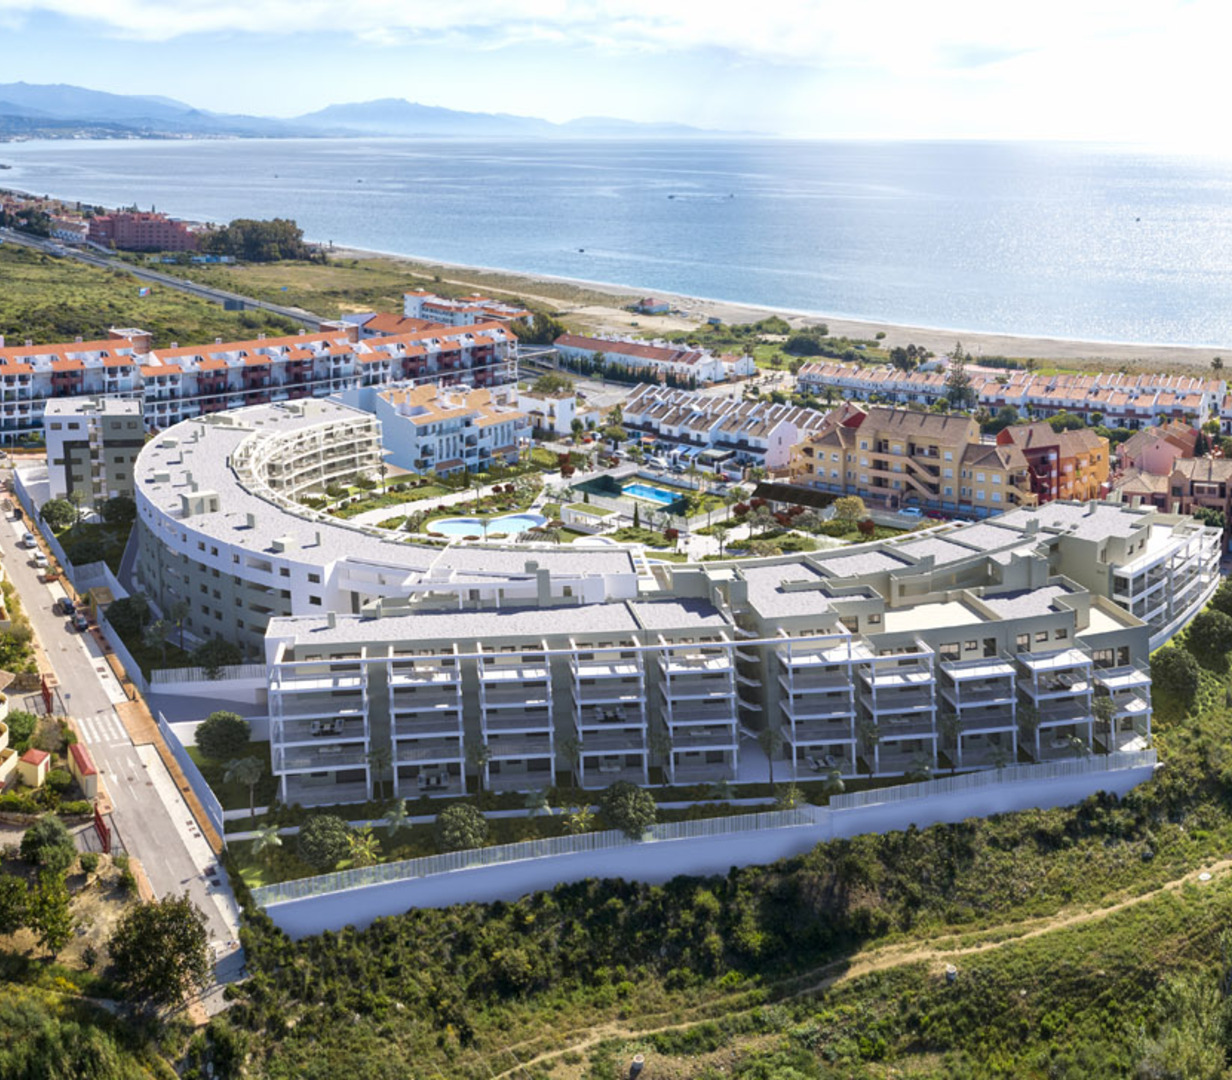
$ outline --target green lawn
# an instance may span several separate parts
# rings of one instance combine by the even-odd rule
[[[104,523],[81,522],[55,534],[63,549],[72,560],[74,547],[80,544],[97,544],[102,550],[104,560],[113,573],[118,573],[120,565],[132,525],[117,526]]]
[[[225,810],[246,809],[250,806],[249,788],[245,785],[223,782],[227,764],[204,756],[196,745],[185,747]],[[277,779],[269,772],[270,748],[268,741],[254,741],[249,743],[248,748],[236,757],[256,757],[266,766],[266,773],[255,787],[255,806],[269,805],[276,796],[278,788]],[[237,822],[232,827],[238,829],[244,828],[243,823]]]

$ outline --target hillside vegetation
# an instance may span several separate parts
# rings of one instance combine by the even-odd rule
[[[66,258],[55,258],[10,244],[0,245],[0,332],[9,346],[20,346],[27,340],[42,344],[106,338],[109,327],[139,327],[152,333],[154,346],[168,347],[173,341],[183,344],[252,338],[262,331],[271,334],[294,334],[300,327],[290,320],[261,311],[227,312],[217,305],[163,286],[154,285],[147,297],[137,295],[143,284],[126,272],[101,270]]]

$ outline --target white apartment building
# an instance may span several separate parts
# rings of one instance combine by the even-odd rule
[[[573,390],[546,392],[518,389],[517,394],[517,408],[526,414],[532,429],[563,436],[572,435],[574,420],[580,421],[588,430],[597,427],[602,423],[603,416],[601,410],[586,403],[583,397]]]
[[[60,397],[99,396],[140,399],[147,428],[159,431],[185,419],[245,406],[327,396],[354,388],[412,381],[430,381],[488,386],[512,381],[516,367],[513,334],[498,322],[457,328],[438,327],[362,342],[355,325],[325,324],[321,331],[274,338],[259,335],[255,340],[153,349],[149,333],[136,328],[113,329],[108,340],[47,345],[0,346],[0,442],[10,444],[23,434],[42,429],[46,401]]]
[[[526,414],[500,400],[487,388],[444,387],[433,384],[385,389],[371,396],[375,415],[380,423],[387,458],[392,464],[419,473],[433,471],[444,476],[461,471],[486,471],[496,464],[516,464],[521,448],[530,441],[531,427]]]
[[[792,447],[823,427],[827,413],[786,404],[711,396],[691,391],[646,385],[639,388],[622,406],[622,423],[629,430],[651,435],[667,443],[730,451],[741,464],[758,465],[771,469],[785,468],[790,460]]]
[[[756,372],[756,365],[752,357],[714,354],[707,351],[657,342],[648,343],[627,338],[593,337],[563,333],[552,345],[562,358],[590,360],[598,355],[606,365],[636,370],[646,369],[661,377],[669,377],[680,383],[699,385],[722,382],[750,376]]]
[[[44,431],[51,498],[63,499],[73,492],[81,492],[85,506],[93,506],[120,495],[133,495],[135,462],[145,442],[141,402],[112,398],[74,397],[47,401],[44,414]]]
[[[531,318],[531,313],[523,308],[474,294],[458,299],[445,298],[420,290],[404,294],[404,315],[410,318],[430,320],[445,325],[455,327],[491,322],[507,323]]]

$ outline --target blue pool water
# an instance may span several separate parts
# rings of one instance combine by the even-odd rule
[[[667,490],[642,483],[635,483],[624,486],[622,490],[623,494],[651,501],[661,505],[669,505],[675,502],[681,497],[680,493]]]
[[[512,536],[546,523],[547,519],[539,514],[519,514],[490,519],[487,524],[487,535],[502,533]],[[484,526],[482,520],[475,518],[448,518],[431,523],[428,527],[428,531],[446,536],[460,537],[469,536],[484,536]]]

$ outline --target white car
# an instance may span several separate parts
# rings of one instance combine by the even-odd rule
[[[40,570],[47,569],[49,564],[47,557],[43,552],[40,551],[35,553],[31,561],[34,566]]]
[[[37,540],[31,532],[25,532],[19,544],[24,548],[31,549],[37,547]]]

